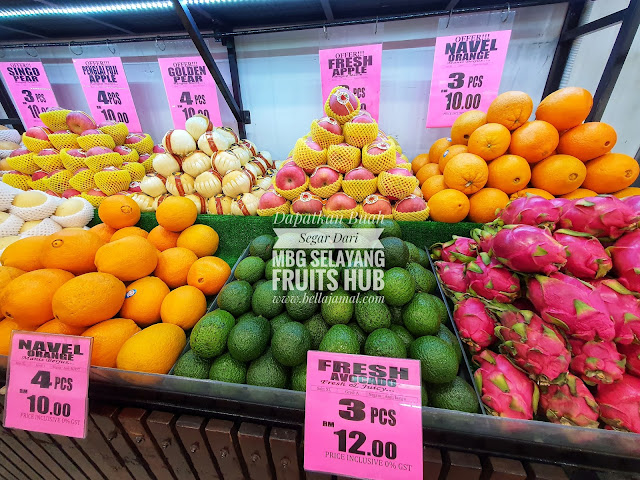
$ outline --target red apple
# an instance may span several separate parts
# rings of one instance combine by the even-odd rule
[[[19,148],[17,149],[12,151],[9,157],[14,157],[31,153],[28,149],[24,148]]]
[[[58,169],[57,170],[53,170],[53,171],[47,174],[47,178],[50,178],[56,174],[64,170]]]
[[[58,155],[60,152],[54,148],[48,148],[40,151],[37,155],[39,156],[43,156]]]
[[[383,154],[391,148],[391,144],[386,141],[376,141],[368,147],[367,152],[370,155],[378,155]]]
[[[316,121],[318,126],[336,135],[342,135],[342,129],[339,123],[334,119],[330,117],[324,117]]]
[[[60,198],[61,196],[55,192],[50,190],[46,190],[45,193],[51,196],[57,197]]]
[[[343,192],[338,192],[333,195],[327,199],[325,206],[327,210],[331,211],[342,210],[349,210],[357,207],[357,202],[350,196]]]
[[[400,168],[396,167],[388,170],[387,173],[392,174],[410,177],[414,176],[412,172],[404,168]]]
[[[358,100],[348,89],[344,88],[340,88],[333,93],[330,97],[329,102],[330,109],[338,115],[345,116],[350,114],[350,112],[356,109],[358,105]],[[348,101],[351,105],[352,109],[347,109],[346,105]]]
[[[362,203],[362,207],[363,211],[369,214],[377,214],[388,215],[392,214],[392,209],[391,204],[387,198],[381,195],[377,194],[373,194],[366,197]]]
[[[133,144],[141,142],[145,137],[141,134],[132,133],[128,135],[125,138],[124,144]]]
[[[277,187],[282,190],[290,190],[301,187],[305,184],[307,178],[303,169],[296,165],[291,165],[284,169],[279,170],[276,174],[275,182]]]
[[[90,129],[83,131],[80,135],[80,136],[97,135],[103,134],[103,132],[97,129]]]
[[[309,175],[313,174],[314,170],[315,172],[315,167],[311,167],[309,168],[305,168],[303,169],[306,174]]]
[[[259,199],[258,209],[267,209],[279,207],[288,201],[283,197],[274,191],[270,190],[265,192]]]
[[[360,110],[362,111],[352,119],[351,118],[351,123],[375,123],[374,119],[373,119],[369,113],[364,110]]]
[[[150,158],[151,155],[149,154],[141,154],[138,159],[138,163],[143,163]]]
[[[282,169],[291,166],[295,166],[296,164],[292,157],[289,157],[281,164],[280,169]]]
[[[81,193],[80,191],[71,188],[64,191],[62,195],[63,198],[70,198],[75,196],[79,196]]]
[[[396,164],[399,165],[407,163],[404,158],[403,158],[399,152],[396,152]]]
[[[322,199],[318,196],[309,192],[302,192],[299,197],[293,200],[291,208],[294,213],[305,214],[318,214],[322,213],[323,204]],[[266,192],[263,196],[268,194],[270,192]]]
[[[131,148],[122,145],[118,145],[112,150],[117,153],[118,153],[122,156],[125,156],[129,154],[133,151]]]
[[[66,151],[67,154],[71,156],[76,157],[84,158],[87,156],[87,152],[83,150],[78,148],[79,149],[71,149]]]
[[[306,145],[313,150],[320,151],[324,150],[323,149],[323,148],[309,137],[305,141]]]
[[[405,198],[397,202],[395,206],[396,211],[401,213],[408,212],[418,212],[423,210],[428,206],[424,199],[412,194]]]
[[[74,133],[69,130],[57,130],[59,131],[54,131],[53,134],[71,134]]]
[[[72,111],[67,114],[66,119],[66,123],[70,131],[74,133],[79,134],[87,130],[96,129],[97,125],[92,117],[86,113],[81,111]]]
[[[369,180],[377,178],[372,172],[367,169],[363,167],[358,167],[353,169],[346,173],[344,180]]]
[[[32,181],[36,181],[41,179],[47,177],[47,173],[42,170],[39,170],[34,173],[31,175]]]
[[[154,145],[152,152],[155,153],[166,153],[166,149],[160,144],[156,144],[158,145]]]
[[[27,129],[24,134],[28,137],[47,141],[49,134],[53,133],[51,130],[45,127],[32,127]]]
[[[339,180],[340,173],[336,170],[329,166],[323,165],[316,168],[314,172],[310,178],[310,186],[314,188],[319,188],[334,184],[335,182]]]
[[[86,150],[86,156],[100,155],[103,154],[109,153],[113,153],[113,150],[109,148],[101,146],[91,147],[87,152]]]
[[[130,193],[142,193],[142,191],[140,187],[140,182],[134,181],[132,183],[131,181],[129,188],[127,192]]]
[[[95,189],[91,189],[87,191],[87,195],[94,196],[101,196],[106,197],[107,195],[99,189],[97,188]]]
[[[106,121],[105,121],[98,124],[98,128],[104,128],[102,127],[112,126],[117,124],[117,122],[110,120]]]

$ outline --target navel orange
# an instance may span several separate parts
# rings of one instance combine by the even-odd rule
[[[469,139],[468,146],[469,152],[479,156],[485,160],[490,161],[504,154],[509,147],[511,140],[511,135],[508,129],[503,125],[496,123],[488,123],[474,130]]]
[[[225,261],[217,257],[207,256],[197,259],[191,266],[188,273],[187,280],[188,285],[195,287],[202,291],[206,295],[214,295],[218,293],[224,285],[231,273],[231,269]]]
[[[558,145],[559,139],[558,131],[549,123],[539,120],[526,123],[512,133],[509,153],[523,157],[531,164],[538,162],[551,155]]]
[[[44,268],[40,260],[40,252],[46,240],[45,236],[38,236],[36,237],[29,237],[23,238],[7,246],[0,256],[0,263],[4,266],[14,267],[24,271],[31,271]]]
[[[455,223],[463,221],[469,213],[470,205],[468,197],[460,191],[452,189],[445,189],[433,195],[428,202],[428,206],[430,210],[430,216],[432,220],[440,222],[451,223]]]
[[[118,314],[122,317],[131,319],[142,328],[161,321],[160,310],[164,298],[169,294],[170,290],[166,284],[159,278],[150,276],[142,278],[131,283],[127,288],[124,302]]]
[[[479,127],[487,123],[487,114],[479,110],[470,110],[458,116],[451,127],[451,139],[454,144],[467,145],[471,134]]]
[[[422,184],[421,191],[425,200],[429,200],[434,194],[447,188],[446,184],[445,184],[443,175],[437,175],[429,178]]]
[[[438,161],[440,173],[444,172],[447,163],[453,158],[457,155],[463,153],[468,153],[468,147],[464,145],[452,145],[443,151]]]
[[[177,246],[189,249],[196,254],[199,258],[201,257],[213,255],[217,251],[219,243],[219,237],[217,232],[212,228],[206,225],[198,224],[189,227],[180,233],[177,242]]]
[[[133,226],[125,227],[118,230],[111,236],[110,242],[114,242],[123,238],[131,236],[137,236],[143,238],[148,238],[148,232],[143,229],[139,227]]]
[[[593,98],[588,90],[578,87],[568,87],[556,91],[544,98],[538,106],[535,113],[536,119],[545,121],[551,124],[559,131],[567,130],[580,124],[587,118],[593,104]]]
[[[505,208],[509,200],[508,195],[499,189],[493,188],[484,188],[469,197],[470,206],[468,215],[470,221],[478,223],[487,223],[495,220],[499,211]]]
[[[617,142],[617,135],[615,129],[606,123],[600,122],[590,122],[576,126],[565,132],[561,135],[557,149],[558,153],[571,155],[583,161],[587,161],[610,152]]]
[[[429,163],[438,163],[444,151],[448,149],[452,144],[451,138],[444,137],[435,141],[430,148],[429,153]]]
[[[207,311],[207,303],[204,293],[195,287],[189,285],[185,285],[177,288],[169,293],[162,302],[161,309],[161,317],[163,323],[169,323],[177,325],[185,330],[191,329]]]
[[[526,187],[531,179],[531,169],[529,164],[524,158],[517,155],[506,154],[499,157],[488,163],[488,178],[486,186],[492,188],[496,188],[508,194],[514,193]]]
[[[161,226],[170,231],[175,232],[180,232],[193,225],[197,217],[198,211],[194,203],[190,199],[183,197],[169,196],[158,207],[156,213],[156,219]]]
[[[464,153],[456,156],[448,162],[443,174],[445,184],[450,188],[458,190],[466,194],[473,194],[485,186],[488,178],[488,170],[487,163],[479,156],[469,153]]]
[[[124,195],[112,195],[103,199],[98,209],[98,215],[103,222],[113,228],[118,229],[135,225],[139,221],[141,214],[140,208],[134,200]]]
[[[180,247],[176,247],[165,250],[158,255],[158,262],[155,270],[154,275],[164,281],[170,289],[176,288],[187,284],[187,278],[189,270],[198,257],[190,250]]]
[[[130,337],[121,347],[116,360],[116,367],[120,369],[149,373],[162,374],[167,374],[175,363],[186,345],[186,335],[183,329],[174,324],[160,323],[148,327]]]
[[[169,248],[177,247],[177,241],[180,234],[179,232],[172,232],[159,225],[150,231],[146,239],[153,244],[159,251],[163,251]]]
[[[136,236],[129,236],[106,244],[99,248],[95,256],[95,264],[99,272],[108,273],[113,275],[120,280],[126,282],[136,280],[149,275],[155,270],[158,262],[158,251],[147,239]]]
[[[132,320],[124,318],[116,318],[103,321],[91,327],[83,332],[82,336],[93,338],[93,344],[91,358],[91,365],[100,367],[115,368],[118,354],[125,342],[135,334],[141,330]]]
[[[531,183],[536,188],[542,189],[556,196],[562,195],[573,191],[580,187],[583,183],[586,176],[587,170],[583,162],[572,156],[559,154],[546,158],[533,166]]]
[[[518,91],[508,91],[497,96],[490,105],[487,111],[487,122],[501,124],[511,131],[515,130],[528,121],[533,109],[533,102],[530,96],[524,92]]]
[[[585,180],[582,186],[600,193],[613,193],[628,187],[634,183],[640,172],[640,166],[636,160],[628,155],[619,153],[608,153],[587,162],[586,167],[587,171]]]
[[[103,240],[93,232],[85,230],[62,230],[47,237],[40,252],[40,258],[41,262],[45,268],[57,268],[65,270],[77,275],[96,271],[95,260],[95,256],[98,249],[104,245]]]

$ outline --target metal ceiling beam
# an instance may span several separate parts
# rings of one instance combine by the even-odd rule
[[[626,9],[624,9],[588,23],[584,24],[570,30],[564,33],[560,38],[564,41],[572,40],[580,36],[594,32],[620,22],[624,20]]]
[[[0,25],[0,29],[32,36],[36,38],[47,39],[48,39],[48,37],[36,33],[23,30],[5,26],[6,25]]]
[[[80,17],[87,20],[119,31],[133,36],[134,32],[129,30],[101,20],[99,20],[91,16],[85,15],[81,15]],[[32,0],[38,3],[51,7],[58,7],[61,6],[56,4],[46,0]]]
[[[334,17],[329,0],[320,0],[320,2],[326,18],[328,21],[332,22],[334,21]]]

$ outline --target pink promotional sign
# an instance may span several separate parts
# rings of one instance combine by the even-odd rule
[[[309,351],[307,359],[304,466],[305,470],[373,480],[412,480],[423,479],[423,461],[420,363],[416,360],[388,358]]]
[[[510,29],[483,33],[438,37],[437,36],[426,127],[449,127],[460,114],[470,110],[486,110],[498,93],[511,33]]]
[[[158,60],[175,129],[184,129],[186,120],[196,114],[200,114],[209,118],[214,126],[222,126],[218,102],[217,89],[215,82],[201,57],[196,56],[192,57],[182,57],[162,58]]]
[[[109,57],[111,58],[72,59],[92,115],[98,124],[106,121],[125,122],[130,132],[140,133],[142,131],[122,62],[119,57]]]
[[[319,54],[323,101],[328,97],[332,89],[338,86],[345,86],[359,98],[362,108],[367,111],[378,121],[379,114],[382,50],[382,44],[367,45],[319,50]]]
[[[86,434],[88,405],[88,382],[93,338],[32,332],[14,331],[11,338],[4,416],[4,427],[78,438],[84,438]]]
[[[26,128],[44,125],[38,114],[58,105],[44,68],[41,62],[1,62],[0,71]]]

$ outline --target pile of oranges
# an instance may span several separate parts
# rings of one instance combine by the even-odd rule
[[[94,337],[91,365],[152,373],[167,374],[186,344],[185,330],[190,330],[207,311],[207,296],[216,295],[231,274],[229,264],[214,255],[218,247],[218,234],[207,225],[194,225],[198,212],[194,203],[185,197],[171,197],[162,202],[155,214],[159,225],[148,233],[135,225],[140,220],[140,208],[131,198],[120,195],[105,198],[98,209],[99,218],[104,222],[89,229],[66,229],[49,236],[23,238],[8,246],[0,257],[0,317],[0,354],[8,354],[11,330],[22,330]]]
[[[558,196],[565,198],[582,198],[610,192],[621,197],[640,194],[640,189],[629,188],[638,177],[640,170],[637,160],[627,155],[611,152],[617,141],[616,131],[609,125],[602,122],[583,123],[589,114],[593,104],[593,98],[586,89],[568,86],[545,97],[535,110],[535,120],[529,121],[533,108],[533,101],[525,92],[508,91],[496,97],[486,112],[474,110],[462,114],[454,121],[449,138],[439,138],[431,147],[429,152],[417,156],[412,163],[412,169],[419,181],[433,220],[451,223],[467,220],[480,223],[493,222],[498,211],[506,206],[508,200],[529,194],[539,195],[549,199]]]

